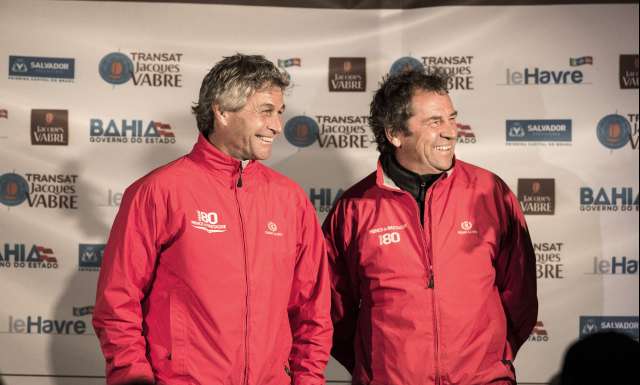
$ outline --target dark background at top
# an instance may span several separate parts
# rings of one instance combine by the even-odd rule
[[[495,5],[532,5],[587,4],[633,4],[638,2],[629,0],[609,1],[585,0],[553,0],[541,1],[519,0],[506,1],[486,0],[248,0],[244,1],[222,0],[172,0],[145,1],[148,2],[183,3],[202,3],[235,5],[289,7],[312,8],[353,9],[403,9],[420,8],[436,6],[459,5],[472,6]],[[101,1],[99,0],[86,0],[89,1]],[[126,0],[114,0],[117,1],[128,1]]]

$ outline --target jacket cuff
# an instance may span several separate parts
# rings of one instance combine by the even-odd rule
[[[294,374],[294,376],[292,380],[292,385],[325,385],[326,383],[324,378],[319,378],[316,376],[311,376],[307,374],[303,374],[297,375]]]
[[[155,378],[152,370],[149,364],[136,363],[130,365],[125,368],[116,369],[110,372],[107,377],[107,385],[118,385],[141,384],[155,384]]]

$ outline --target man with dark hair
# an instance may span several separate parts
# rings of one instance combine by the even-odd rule
[[[628,335],[612,330],[605,330],[587,336],[573,343],[566,352],[560,375],[551,381],[550,385],[600,385],[604,384],[627,385],[637,384],[640,377],[635,366],[640,358],[640,344]]]
[[[456,111],[447,92],[445,76],[410,70],[385,79],[371,102],[370,124],[381,152],[377,170],[345,192],[325,220],[323,227],[327,241],[332,285],[332,317],[334,325],[333,356],[352,373],[352,383],[357,385],[498,384],[516,384],[512,359],[535,325],[537,314],[535,256],[525,221],[517,200],[504,182],[492,173],[456,159],[453,153],[457,139]]]
[[[150,383],[169,385],[283,385],[322,385],[331,342],[330,293],[324,242],[314,209],[302,189],[290,180],[258,162],[270,156],[274,138],[282,131],[283,91],[288,85],[286,77],[265,57],[238,54],[218,62],[204,78],[198,104],[193,108],[201,134],[191,153],[144,176],[126,190],[107,245],[99,278],[93,323],[105,356],[107,384]]]

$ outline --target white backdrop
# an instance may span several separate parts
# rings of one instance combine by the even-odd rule
[[[580,336],[608,326],[638,336],[638,157],[638,5],[590,5],[438,7],[408,10],[331,10],[210,5],[109,2],[42,2],[3,0],[0,6],[0,373],[6,385],[37,384],[101,384],[104,365],[88,314],[93,303],[100,254],[124,188],[143,174],[189,151],[198,133],[189,108],[197,98],[202,77],[217,60],[237,52],[262,54],[286,67],[293,84],[286,98],[285,121],[304,114],[311,132],[287,125],[289,139],[280,137],[269,165],[295,179],[310,195],[322,220],[336,195],[374,169],[377,156],[364,117],[379,80],[399,58],[409,57],[421,65],[440,64],[461,78],[451,92],[464,134],[457,148],[458,157],[497,172],[525,202],[539,203],[527,217],[533,240],[539,251],[539,325],[515,361],[520,383],[546,383],[559,368],[565,348]],[[135,72],[134,78],[116,86],[102,79],[99,68],[103,60],[103,74],[117,77],[120,68],[104,57],[116,51],[127,57]],[[104,134],[139,124],[143,135],[150,123],[152,133],[136,144],[132,128],[126,132],[127,143],[106,143]],[[330,381],[348,381],[347,373],[333,361],[326,372]],[[329,91],[330,80],[351,79],[354,90]],[[160,85],[148,84],[155,70],[168,73],[170,80]],[[364,143],[369,148],[337,147],[335,143]],[[330,57],[337,63],[338,73],[330,73]],[[312,136],[314,121],[319,131],[318,141]],[[154,127],[168,135],[157,138]]]

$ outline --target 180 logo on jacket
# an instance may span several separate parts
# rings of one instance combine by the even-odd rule
[[[205,231],[208,233],[219,233],[227,231],[227,226],[223,224],[218,224],[219,220],[219,215],[215,212],[208,212],[196,210],[196,216],[197,220],[192,220],[191,223],[194,228]]]

